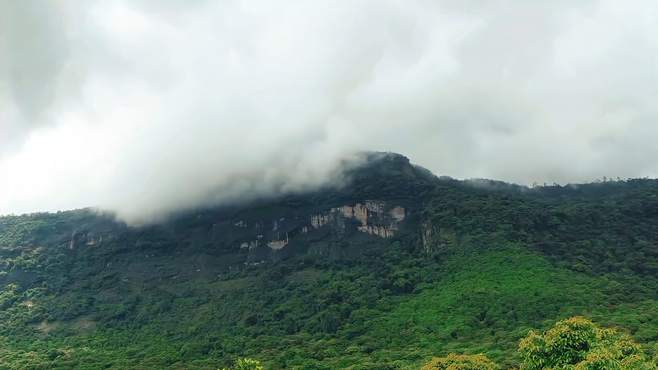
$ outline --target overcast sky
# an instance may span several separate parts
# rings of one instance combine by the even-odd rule
[[[97,206],[114,211],[128,222],[141,222],[210,202],[223,202],[245,196],[311,188],[337,177],[339,161],[361,150],[396,151],[438,174],[461,178],[484,177],[520,183],[589,181],[601,177],[655,177],[658,173],[658,4],[655,0],[445,1],[147,1],[80,1],[0,0],[0,214]]]

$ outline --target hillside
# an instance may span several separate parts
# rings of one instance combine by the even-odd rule
[[[432,357],[449,353],[484,353],[504,366],[516,365],[518,341],[532,329],[544,329],[565,318],[581,314],[602,325],[619,327],[650,351],[658,341],[658,180],[639,179],[570,186],[521,187],[492,181],[461,181],[435,176],[396,154],[370,154],[366,162],[347,171],[344,183],[313,192],[186,212],[157,225],[131,227],[91,210],[0,217],[0,369],[36,369],[218,369],[241,357],[259,358],[268,369],[417,369]]]

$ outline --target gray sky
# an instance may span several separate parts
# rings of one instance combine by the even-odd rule
[[[340,160],[360,150],[398,151],[436,173],[460,178],[485,177],[528,184],[534,182],[581,182],[603,177],[655,177],[658,173],[658,4],[655,0],[447,1],[92,1],[0,0],[0,214],[96,206],[115,211],[127,222],[150,221],[174,211],[259,194],[311,188],[336,178]]]

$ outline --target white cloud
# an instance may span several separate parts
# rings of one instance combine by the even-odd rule
[[[584,181],[603,176],[656,176],[658,165],[658,68],[658,5],[652,1],[525,2],[521,1],[414,1],[290,2],[242,1],[220,2],[92,1],[80,3],[0,1],[0,213],[59,209],[93,205],[116,211],[124,220],[140,222],[209,202],[225,202],[251,195],[314,187],[335,177],[341,159],[359,150],[390,150],[400,152],[437,173],[461,177],[488,177],[519,182]]]

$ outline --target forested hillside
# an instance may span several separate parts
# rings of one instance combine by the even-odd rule
[[[88,210],[0,217],[0,369],[215,369],[233,365],[237,359],[247,357],[260,361],[266,369],[417,369],[439,356],[483,353],[502,368],[520,366],[531,349],[518,344],[531,330],[544,331],[568,317],[583,316],[603,327],[613,327],[632,338],[646,358],[653,358],[658,337],[658,181],[645,179],[608,181],[582,185],[523,187],[490,181],[462,181],[436,176],[395,154],[371,154],[365,164],[349,169],[342,184],[313,192],[187,212],[155,225],[135,227],[118,222],[110,215]]]

